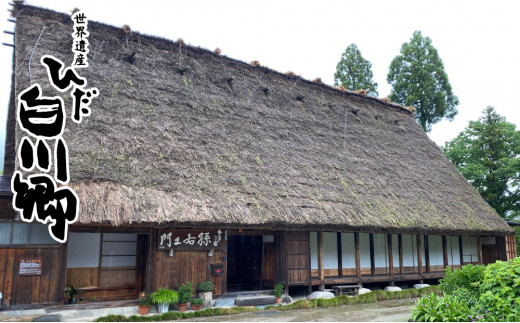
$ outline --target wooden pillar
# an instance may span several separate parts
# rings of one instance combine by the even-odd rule
[[[447,237],[443,235],[442,237],[442,241],[443,257],[443,264],[445,268],[448,266],[449,266],[448,256],[447,243]]]
[[[402,235],[400,233],[398,236],[398,240],[399,258],[399,266],[400,274],[404,274],[403,257],[402,239]]]
[[[392,240],[392,234],[387,234],[387,241],[388,253],[388,257],[389,263],[388,261],[389,269],[389,274],[392,279],[393,279],[394,275],[393,255]]]
[[[355,254],[356,272],[356,277],[359,278],[361,277],[360,258],[360,245],[359,234],[357,231],[355,234],[354,232],[355,246]]]
[[[483,264],[482,250],[481,237],[482,236],[477,236],[477,244],[478,260],[478,264],[481,265]]]
[[[337,242],[338,260],[338,276],[343,276],[342,269],[342,245],[341,236],[341,232],[338,232],[337,235]]]
[[[59,259],[57,279],[57,284],[55,285],[58,291],[48,291],[52,293],[55,293],[56,297],[55,301],[56,301],[58,307],[62,307],[64,304],[64,291],[66,287],[66,268],[67,258],[68,242],[60,245]],[[69,233],[70,235],[70,230]]]
[[[417,247],[417,251],[418,269],[418,274],[421,275],[423,274],[422,259],[421,247],[421,243],[420,234],[417,234],[416,237]]]
[[[152,227],[149,232],[149,247],[148,262],[147,279],[146,284],[147,288],[147,292],[150,293],[157,290],[157,281],[156,276],[157,278],[156,269],[158,260],[157,257],[157,239],[158,229]]]
[[[425,251],[424,255],[426,268],[426,273],[430,273],[431,272],[430,268],[430,264],[429,247],[429,242],[428,235],[424,235],[424,245]]]
[[[318,232],[318,272],[319,280],[322,281],[324,280],[324,263],[323,244],[323,232],[319,231],[321,232]]]
[[[370,248],[370,252],[371,270],[371,276],[374,276],[375,274],[375,262],[374,245],[373,234],[371,233],[369,234]]]
[[[457,237],[459,238],[459,248],[460,262],[460,266],[463,266],[464,263],[463,258],[463,251],[462,240],[462,236]]]

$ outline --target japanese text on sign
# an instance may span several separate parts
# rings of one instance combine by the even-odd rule
[[[220,229],[218,230],[199,230],[201,231],[193,230],[169,230],[160,232],[158,239],[158,249],[180,249],[178,250],[189,249],[193,250],[198,249],[211,249],[220,247],[223,233]]]

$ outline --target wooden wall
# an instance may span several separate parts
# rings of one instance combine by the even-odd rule
[[[287,282],[289,285],[310,284],[310,233],[307,231],[288,231],[286,236],[287,274]]]
[[[7,306],[23,304],[44,304],[61,302],[64,294],[59,292],[64,289],[64,277],[62,267],[64,260],[64,247],[58,246],[40,247],[0,249],[0,290],[3,295],[3,306]],[[42,265],[42,274],[37,276],[22,276],[18,275],[19,266],[21,258],[37,258],[41,259]]]
[[[157,250],[155,253],[155,272],[150,273],[155,276],[155,288],[164,287],[177,290],[179,285],[188,281],[192,282],[194,287],[201,281],[212,280],[215,286],[214,295],[221,295],[226,285],[226,269],[224,266],[224,272],[219,275],[211,275],[210,268],[210,264],[226,264],[222,257],[225,257],[226,249],[225,246],[223,250],[215,250],[213,256],[209,258],[207,250],[201,251],[174,251],[174,255],[170,257],[168,251]]]

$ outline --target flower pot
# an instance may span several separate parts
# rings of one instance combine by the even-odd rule
[[[168,312],[169,308],[169,303],[159,303],[158,306],[158,311],[160,314]]]
[[[202,304],[196,305],[191,304],[190,307],[191,305],[191,309],[196,311],[201,309],[202,308]]]
[[[210,291],[208,292],[199,292],[197,297],[203,300],[203,307],[206,308],[211,308],[212,306],[212,292]]]
[[[138,308],[139,306],[139,311],[140,315],[147,315],[149,311],[150,305],[139,305]]]
[[[279,304],[281,303],[281,298],[279,297],[276,298],[276,303]]]
[[[178,304],[179,310],[179,312],[183,312],[186,311],[187,305],[188,304]]]
[[[68,304],[75,304],[77,303],[77,299],[75,297],[73,298],[69,298],[68,300]]]

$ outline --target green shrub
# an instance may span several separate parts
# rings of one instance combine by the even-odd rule
[[[150,294],[152,303],[156,304],[163,303],[167,303],[172,304],[176,303],[178,299],[178,295],[175,291],[168,289],[163,288],[159,288],[155,293],[154,291],[151,295]]]
[[[486,310],[494,317],[507,321],[520,321],[520,257],[505,262],[501,261],[488,265],[485,270],[483,279],[480,285],[480,297],[476,305],[479,309]]]
[[[204,301],[202,299],[198,298],[192,298],[190,302],[191,305],[202,305]]]
[[[178,304],[187,304],[191,299],[193,290],[191,282],[186,282],[186,283],[179,286],[178,291]]]
[[[461,288],[465,288],[471,293],[479,294],[479,283],[483,280],[484,274],[485,266],[481,265],[475,265],[469,264],[462,267],[461,269],[453,271],[450,267],[446,267],[445,272],[445,277],[440,280],[440,284],[441,290],[447,294],[452,294],[456,290]]]
[[[429,294],[431,295],[419,299],[416,305],[412,310],[412,319],[417,322],[464,322],[471,321],[472,319],[471,311],[466,303],[451,295],[445,295],[444,297],[438,296],[434,293]]]
[[[212,281],[210,280],[208,281],[204,281],[197,284],[196,289],[199,292],[209,292],[213,291],[214,287],[214,285]]]
[[[281,298],[283,294],[284,290],[284,285],[280,283],[274,287],[274,294],[276,298]]]

